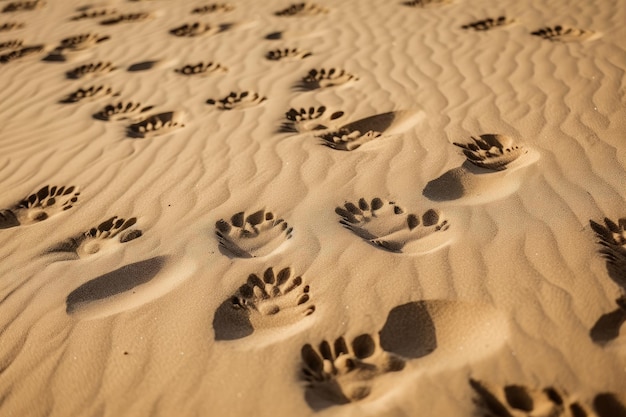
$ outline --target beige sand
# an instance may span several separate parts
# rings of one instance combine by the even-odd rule
[[[499,416],[626,416],[626,219],[626,109],[626,11],[622,1],[385,1],[359,0],[294,4],[281,0],[214,3],[199,1],[105,1],[0,0],[0,242],[0,416]]]

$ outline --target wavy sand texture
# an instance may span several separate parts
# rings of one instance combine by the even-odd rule
[[[624,103],[626,12],[619,1],[558,0],[346,1],[66,1],[0,0],[0,33],[0,261],[0,415],[39,417],[302,416],[361,417],[571,414],[604,417],[625,415],[626,315],[623,305],[623,220],[626,216],[626,161]]]

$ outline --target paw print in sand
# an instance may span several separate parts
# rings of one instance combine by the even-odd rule
[[[515,145],[513,139],[507,136],[499,134],[484,134],[477,137],[472,137],[473,142],[464,144],[455,142],[454,144],[462,149],[464,154],[469,162],[479,167],[494,171],[498,171],[505,170],[508,165],[528,152],[522,145]]]
[[[334,125],[334,121],[339,119],[344,116],[344,111],[328,112],[325,106],[302,108],[298,109],[292,108],[284,114],[287,121],[282,123],[279,132],[286,132],[301,133],[322,130],[326,130]]]
[[[345,203],[343,207],[337,207],[335,211],[341,218],[340,223],[355,234],[377,247],[393,252],[407,252],[422,253],[431,251],[441,245],[422,245],[428,236],[445,231],[449,228],[448,221],[442,218],[441,213],[430,208],[420,216],[413,214],[407,214],[402,208],[391,201],[385,201],[380,198],[374,198],[369,203],[362,197],[356,205],[350,202]]]
[[[67,187],[63,186],[59,187],[46,185],[36,192],[30,195],[19,202],[9,209],[0,210],[0,229],[37,223],[45,220],[63,211],[70,210],[78,200],[79,193],[76,187],[72,186]]]

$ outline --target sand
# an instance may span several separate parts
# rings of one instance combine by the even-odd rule
[[[622,1],[441,1],[383,2],[371,0],[293,4],[280,0],[213,3],[198,1],[4,1],[0,1],[0,394],[0,416],[9,416],[526,416],[626,416],[626,147],[625,143],[626,11]]]

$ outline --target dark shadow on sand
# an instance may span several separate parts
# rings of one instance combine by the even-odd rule
[[[243,338],[252,334],[254,330],[249,320],[249,314],[246,310],[234,308],[231,298],[229,298],[222,303],[218,308],[215,313],[213,321],[213,325],[216,341],[227,340],[234,340]]]
[[[427,307],[428,302],[424,301],[412,302],[395,307],[391,310],[383,327],[380,333],[380,345],[386,351],[411,359],[423,357],[433,352],[437,347],[437,339],[435,326]]]
[[[129,291],[138,286],[146,283],[152,280],[161,270],[164,267],[167,257],[162,256],[149,259],[124,266],[118,269],[93,279],[78,287],[67,296],[66,303],[66,312],[71,315],[82,304],[100,300]]]
[[[590,331],[590,336],[594,343],[601,345],[604,345],[618,337],[621,327],[626,320],[626,312],[621,307],[609,313],[602,315],[594,325]]]

